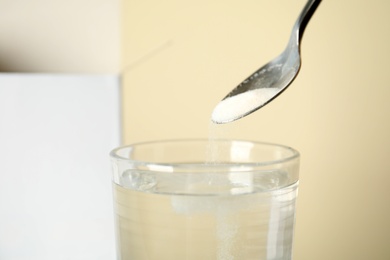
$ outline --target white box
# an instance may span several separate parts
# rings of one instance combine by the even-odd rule
[[[0,259],[5,260],[54,260],[59,259],[106,260],[115,258],[115,247],[113,221],[109,151],[120,144],[120,88],[119,75],[17,74],[0,74]]]

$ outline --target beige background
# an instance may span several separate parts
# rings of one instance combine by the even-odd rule
[[[290,145],[298,149],[302,155],[300,191],[296,229],[295,260],[362,259],[390,259],[390,193],[389,189],[390,175],[390,121],[390,87],[388,82],[390,34],[390,1],[370,1],[356,0],[340,1],[324,0],[306,30],[302,47],[303,65],[299,76],[290,88],[277,99],[259,111],[235,123],[212,129],[213,135],[276,142]],[[209,133],[209,120],[212,109],[223,96],[242,80],[260,66],[281,52],[287,42],[292,25],[306,1],[290,0],[268,1],[262,0],[224,1],[220,0],[180,1],[173,0],[161,1],[124,1],[122,32],[123,38],[124,86],[124,138],[127,143],[155,139],[185,137],[207,137]]]
[[[0,0],[0,72],[42,72],[65,73],[117,73],[119,69],[120,37],[119,0]]]
[[[123,0],[120,7],[119,0],[69,0],[0,0],[0,71],[45,72],[123,73],[123,114],[125,143],[155,139],[185,137],[206,137],[212,135],[283,143],[297,148],[302,154],[300,190],[296,229],[295,256],[296,260],[363,259],[390,259],[390,192],[388,187],[390,167],[390,121],[390,90],[388,81],[390,34],[390,2],[383,0],[350,0],[340,1],[324,0],[306,30],[302,46],[303,64],[300,74],[294,83],[284,94],[262,109],[242,120],[210,130],[209,116],[215,104],[243,79],[263,64],[281,52],[287,42],[292,25],[304,4],[304,0],[285,0],[273,1],[257,0],[229,1],[215,0],[181,1]]]

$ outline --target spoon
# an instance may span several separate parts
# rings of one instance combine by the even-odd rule
[[[287,46],[281,54],[262,67],[246,79],[234,89],[221,101],[217,104],[212,113],[212,121],[219,124],[231,122],[246,116],[257,110],[270,102],[285,90],[292,82],[296,77],[299,71],[301,65],[300,50],[300,42],[307,24],[321,1],[322,0],[309,0],[304,7],[293,27],[291,35]]]

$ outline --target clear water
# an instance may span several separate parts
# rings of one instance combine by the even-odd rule
[[[200,260],[230,260],[234,259],[243,260],[290,260],[292,251],[293,228],[295,220],[295,205],[298,184],[284,186],[288,181],[285,174],[278,172],[271,172],[261,177],[253,178],[253,175],[243,176],[236,176],[232,175],[227,178],[217,174],[209,174],[206,181],[203,177],[186,180],[186,189],[180,188],[184,181],[179,178],[165,180],[151,174],[145,174],[138,172],[125,172],[122,176],[121,185],[114,184],[115,210],[117,222],[118,252],[120,259],[155,260]],[[212,194],[217,189],[220,195]]]

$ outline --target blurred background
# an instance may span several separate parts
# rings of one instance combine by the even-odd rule
[[[267,1],[263,0],[224,1],[220,0],[177,1],[127,0],[64,0],[0,0],[0,72],[103,73],[114,73],[121,77],[122,95],[122,143],[171,138],[206,137],[227,137],[281,143],[294,147],[301,152],[301,167],[294,254],[296,260],[362,259],[390,259],[390,159],[390,87],[388,82],[390,34],[390,2],[383,0],[349,0],[341,1],[323,0],[306,29],[302,44],[302,66],[299,76],[283,94],[265,107],[251,115],[231,124],[214,126],[210,124],[211,111],[219,100],[246,77],[282,51],[287,43],[292,27],[306,0]]]

